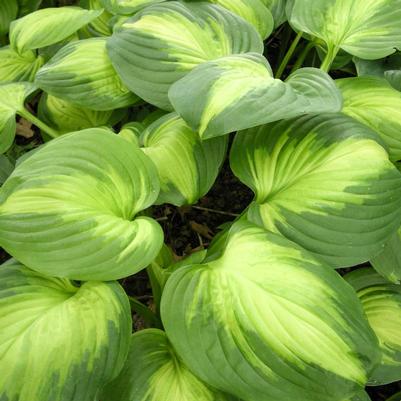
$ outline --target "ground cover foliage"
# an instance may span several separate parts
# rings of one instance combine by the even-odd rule
[[[401,83],[401,0],[216,0],[204,1],[116,0],[48,1],[6,0],[0,3],[0,242],[0,401],[401,401]]]

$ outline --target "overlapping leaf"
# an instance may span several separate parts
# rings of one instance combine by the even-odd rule
[[[370,262],[378,273],[379,273],[390,281],[399,284],[401,281],[401,229],[399,229],[389,240],[385,245],[384,249],[378,255],[373,258]]]
[[[16,113],[24,109],[24,102],[26,97],[33,92],[37,88],[33,85],[26,82],[16,83],[0,84],[0,154],[1,154],[8,150],[14,140],[16,128]]]
[[[365,59],[379,59],[394,53],[395,49],[401,47],[401,26],[399,22],[401,18],[401,0],[318,0],[314,1],[306,0],[291,0],[288,7],[289,21],[296,30],[305,32],[324,41],[330,52],[335,52],[340,48],[355,56]]]
[[[401,380],[401,339],[400,335],[401,319],[401,286],[390,283],[377,274],[373,269],[367,268],[354,271],[346,276],[347,281],[352,285],[357,292],[365,312],[370,325],[373,329],[379,340],[382,355],[380,364],[373,372],[370,377],[369,385],[378,385],[385,384]]]
[[[109,280],[131,275],[148,265],[157,255],[162,245],[163,236],[160,226],[152,219],[145,217],[134,217],[137,213],[153,204],[159,193],[159,183],[156,171],[152,163],[138,148],[108,131],[94,128],[62,136],[50,142],[19,165],[0,190],[0,245],[20,261],[31,268],[45,274],[82,280]]]
[[[263,53],[263,43],[258,33],[253,26],[238,16],[221,7],[203,2],[197,3],[184,3],[176,1],[171,1],[151,6],[142,11],[115,28],[114,33],[108,42],[108,51],[114,66],[125,84],[135,93],[146,101],[163,109],[172,110],[167,94],[171,85],[184,76],[196,66],[204,62],[228,55],[249,52]]]
[[[387,151],[379,144],[380,138],[366,126],[346,116],[339,114],[323,114],[318,116],[306,116],[293,120],[267,125],[241,132],[236,136],[231,153],[231,167],[236,175],[255,192],[255,199],[247,210],[247,218],[271,231],[281,234],[321,257],[335,267],[352,266],[368,260],[379,252],[387,240],[400,226],[401,200],[401,175],[388,158]]]
[[[100,0],[100,2],[105,9],[113,14],[117,14],[124,15],[124,14],[131,15],[144,8],[153,4],[164,2],[166,0]]]
[[[62,7],[58,8],[47,8],[36,11],[25,16],[12,23],[10,27],[10,45],[20,53],[22,53],[28,50],[41,48],[59,42],[71,35],[79,29],[93,20],[101,14],[102,10],[87,10],[77,7]]]
[[[119,110],[113,111],[114,110],[98,111],[89,109],[78,106],[59,98],[44,93],[41,97],[38,108],[38,117],[48,125],[60,133],[67,133],[88,128],[106,126],[116,124],[125,114]]]
[[[276,27],[280,25],[285,21],[286,21],[286,1],[288,0],[262,0],[262,1],[270,10],[273,16],[274,22]]]
[[[148,401],[152,400],[163,401],[228,401],[233,399],[209,388],[188,370],[176,354],[163,331],[154,329],[149,329],[138,332],[132,336],[130,352],[124,367],[118,378],[109,384],[101,394],[104,399],[110,401]]]
[[[208,2],[219,5],[242,17],[243,18],[255,27],[263,39],[265,39],[272,33],[274,26],[274,22],[272,14],[269,9],[264,3],[264,0],[207,0]],[[191,0],[196,1],[198,0]]]
[[[16,52],[8,46],[0,48],[0,81],[5,83],[10,82],[26,81],[30,82],[34,81],[35,75],[39,68],[43,65],[44,61],[43,57],[39,56],[39,57],[32,51],[27,51],[22,54]]]
[[[195,264],[177,270],[167,282],[162,298],[162,319],[169,339],[184,362],[197,376],[214,387],[250,401],[290,400],[305,401],[341,401],[355,394],[366,383],[368,376],[378,357],[377,341],[363,316],[363,311],[354,291],[333,270],[293,243],[282,237],[246,222],[237,222],[232,226],[220,255],[206,259],[202,264]]]
[[[0,266],[0,371],[0,395],[3,400],[36,401],[93,401],[100,387],[115,377],[122,368],[128,352],[131,327],[131,318],[128,300],[122,288],[116,283],[86,282],[80,288],[68,280],[47,277],[39,275],[16,262],[12,261]]]
[[[344,101],[342,112],[365,124],[378,133],[388,146],[389,155],[391,160],[395,161],[401,159],[401,93],[393,88],[385,79],[376,77],[360,77],[356,78],[347,78],[336,81],[337,87],[341,90]]]
[[[194,130],[199,132],[201,137],[208,138],[286,118],[290,118],[307,113],[332,112],[341,111],[342,98],[333,81],[328,75],[319,69],[311,68],[300,69],[290,76],[286,82],[274,78],[270,66],[264,57],[253,53],[248,54],[228,56],[200,65],[172,86],[169,92],[169,97],[175,109]]]
[[[198,134],[190,129],[188,125],[174,112],[159,119],[150,125],[141,135],[142,150],[154,163],[160,176],[161,189],[157,203],[169,203],[180,206],[186,204],[192,204],[207,193],[215,181],[226,154],[227,138],[215,138],[201,142]]]
[[[359,76],[375,76],[384,77],[393,87],[399,91],[401,91],[401,56],[400,52],[386,58],[378,60],[365,60],[354,57],[353,61],[354,61]]]
[[[96,110],[111,110],[132,104],[139,99],[123,85],[112,65],[106,52],[106,38],[91,38],[70,43],[59,50],[53,58],[38,71],[35,82],[40,88],[52,95],[61,98],[77,105]]]

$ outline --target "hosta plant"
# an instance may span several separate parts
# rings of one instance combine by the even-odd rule
[[[400,401],[401,355],[401,0],[79,0],[7,0],[0,2],[0,346],[0,401],[369,401]],[[196,245],[187,240],[188,227],[196,236]],[[188,226],[175,227],[190,214]],[[225,218],[212,223],[211,212]]]

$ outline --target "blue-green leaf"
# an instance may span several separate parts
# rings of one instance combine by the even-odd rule
[[[219,6],[205,2],[195,3],[186,3],[174,1],[149,6],[145,9],[115,28],[114,33],[108,41],[108,51],[114,66],[120,76],[129,89],[148,102],[163,109],[172,110],[167,94],[171,85],[201,63],[227,55],[248,52],[263,53],[263,43],[256,29],[242,18]]]
[[[336,112],[341,110],[342,104],[342,97],[329,75],[316,68],[305,68],[298,70],[289,77],[286,82],[274,78],[269,64],[263,56],[253,53],[249,53],[241,55],[234,55],[220,58],[200,65],[183,78],[171,86],[169,93],[169,98],[175,109],[190,126],[203,138],[208,138],[223,135],[231,132],[256,126],[285,118],[290,118],[308,113]]]
[[[247,222],[237,222],[232,227],[219,255],[206,258],[202,264],[194,264],[177,270],[169,279],[163,292],[161,315],[167,335],[179,355],[192,372],[208,384],[248,401],[294,400],[301,401],[343,401],[363,388],[378,358],[377,339],[364,318],[362,308],[355,293],[336,272],[304,250],[286,239]]]
[[[111,110],[127,106],[136,102],[138,98],[123,85],[112,65],[106,50],[106,38],[91,38],[70,43],[59,50],[55,56],[38,71],[35,82],[39,87],[50,94],[80,106],[96,110]]]
[[[136,146],[104,129],[90,129],[64,135],[50,142],[19,164],[0,190],[0,246],[27,266],[41,273],[81,280],[108,280],[120,278],[133,274],[147,266],[157,255],[162,245],[163,235],[160,226],[153,220],[147,217],[135,217],[137,213],[153,204],[159,193],[159,183],[157,172],[152,163]]]
[[[235,175],[255,192],[255,199],[246,211],[247,218],[271,231],[281,234],[322,258],[334,267],[346,267],[367,261],[381,251],[385,243],[401,224],[401,174],[389,160],[387,152],[380,144],[380,138],[371,129],[344,115],[332,113],[305,117],[266,125],[237,133],[231,152],[230,162]]]

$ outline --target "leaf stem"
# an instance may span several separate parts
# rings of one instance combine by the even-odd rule
[[[32,123],[42,130],[52,138],[56,138],[60,136],[60,133],[50,127],[34,115],[27,110],[26,109],[22,109],[17,111],[19,115]]]
[[[303,50],[294,64],[292,68],[290,73],[292,73],[294,72],[302,66],[306,58],[306,57],[314,46],[315,46],[315,43],[313,42],[308,42],[308,43]]]
[[[161,328],[162,328],[162,324],[161,321],[158,316],[154,313],[145,305],[133,297],[132,296],[128,296],[128,297],[130,304],[132,310],[142,317],[147,324],[152,327]]]
[[[334,47],[330,46],[328,48],[326,56],[321,65],[320,69],[328,73],[335,58],[336,57],[339,50],[339,47],[335,46]]]
[[[300,31],[295,38],[292,43],[290,47],[284,57],[276,73],[275,77],[276,79],[280,79],[284,71],[294,52],[299,42],[302,37],[303,32],[301,31]]]

